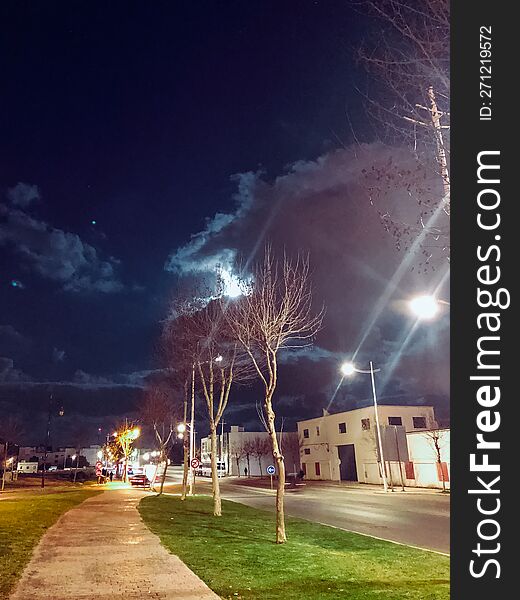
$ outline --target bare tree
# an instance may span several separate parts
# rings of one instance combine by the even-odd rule
[[[428,429],[424,431],[424,433],[430,446],[435,454],[438,471],[442,480],[443,491],[446,492],[446,483],[442,466],[443,462],[442,458],[443,450],[446,444],[446,440],[444,434],[444,429],[440,429],[436,421],[428,417],[427,424]]]
[[[245,439],[243,447],[244,451],[244,455],[246,459],[247,469],[247,476],[248,474],[251,478],[251,474],[250,459],[253,453],[253,443],[251,439]]]
[[[237,473],[240,478],[240,463],[241,459],[245,457],[244,443],[236,442],[231,445],[229,452],[230,452],[230,458],[236,461],[237,469]]]
[[[3,418],[0,424],[0,454],[2,462],[2,474],[1,491],[3,491],[5,487],[5,482],[6,474],[9,458],[9,446],[18,443],[24,432],[23,427],[17,419],[11,416],[6,418]]]
[[[196,344],[190,334],[190,316],[197,307],[186,298],[175,298],[171,304],[169,314],[164,324],[161,339],[161,354],[171,378],[183,391],[183,407],[182,411],[183,437],[183,474],[181,499],[185,501],[187,494],[190,469],[189,458],[191,433],[189,431],[194,421],[195,403],[195,379],[196,357]]]
[[[427,264],[435,248],[441,249],[443,254],[449,255],[450,178],[449,170],[450,150],[450,117],[449,110],[450,88],[450,0],[424,0],[419,4],[413,0],[351,0],[354,4],[373,17],[378,24],[376,37],[361,46],[359,56],[375,84],[365,95],[368,114],[376,120],[376,128],[387,142],[408,145],[417,163],[414,168],[400,167],[394,164],[366,172],[370,182],[370,200],[377,206],[379,197],[393,189],[402,192],[403,196],[414,199],[419,209],[416,221],[404,222],[385,209],[378,211],[386,229],[394,235],[399,249],[422,235],[421,247]],[[439,185],[432,184],[437,176]]]
[[[299,436],[298,432],[284,432],[280,437],[280,445],[285,458],[286,463],[293,468],[295,473],[299,472],[301,461],[300,452],[303,440]]]
[[[152,428],[159,450],[161,463],[164,463],[163,471],[161,475],[160,483],[159,496],[163,493],[164,484],[167,471],[169,452],[175,440],[175,429],[181,413],[181,408],[178,394],[171,387],[166,381],[150,385],[145,393],[145,397],[141,407],[142,422]]]
[[[76,483],[77,479],[78,468],[80,464],[81,457],[81,453],[86,446],[89,442],[90,438],[90,433],[87,426],[79,421],[74,428],[72,435],[73,443],[76,455],[73,473],[73,482]]]
[[[226,302],[223,298],[212,300],[203,308],[192,313],[189,318],[190,338],[196,346],[196,367],[206,405],[209,424],[211,444],[211,468],[212,478],[213,512],[215,516],[221,516],[222,512],[217,464],[217,429],[228,403],[231,388],[234,383],[242,383],[252,378],[254,371],[240,344],[232,338],[230,329],[224,315],[226,308]]]
[[[252,281],[246,294],[238,301],[230,305],[226,312],[227,320],[235,338],[240,341],[248,355],[264,387],[264,397],[263,408],[265,424],[270,437],[273,456],[278,468],[278,476],[276,500],[276,543],[282,543],[286,541],[284,510],[285,467],[283,454],[280,450],[275,427],[276,414],[273,405],[273,400],[278,380],[278,355],[282,350],[311,344],[314,337],[321,326],[323,315],[323,309],[316,312],[313,310],[308,258],[299,255],[294,261],[285,256],[281,265],[273,257],[271,249],[268,245],[265,250],[264,258],[253,267]]]
[[[250,440],[250,454],[257,459],[258,464],[259,468],[259,472],[260,478],[262,475],[262,458],[271,454],[271,445],[269,439],[260,436],[256,436]]]

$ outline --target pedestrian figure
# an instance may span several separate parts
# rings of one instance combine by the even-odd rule
[[[245,467],[244,470],[244,476],[247,477],[248,471],[247,467]]]
[[[113,471],[110,471],[109,476],[110,482],[112,482],[113,478]]]

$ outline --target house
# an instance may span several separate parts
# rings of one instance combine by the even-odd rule
[[[307,479],[316,480],[349,481],[382,484],[382,477],[379,456],[379,445],[376,426],[375,410],[373,406],[333,414],[325,413],[319,417],[298,422],[298,435],[301,446],[300,451],[301,466]],[[435,422],[434,410],[432,406],[378,405],[378,412],[384,457],[387,470],[387,478],[390,483],[399,483],[409,456],[406,433],[430,429]]]

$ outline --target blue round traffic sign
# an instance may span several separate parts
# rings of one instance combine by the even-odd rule
[[[267,474],[271,475],[275,474],[275,467],[272,465],[270,465],[266,467]]]

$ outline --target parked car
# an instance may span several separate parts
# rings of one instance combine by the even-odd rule
[[[129,477],[129,480],[132,486],[138,487],[149,488],[151,483],[147,477],[144,473],[140,473],[142,474],[136,474]]]

